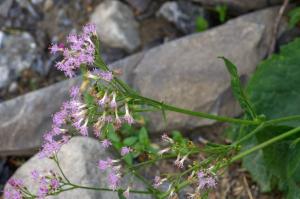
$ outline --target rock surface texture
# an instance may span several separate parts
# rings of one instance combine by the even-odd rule
[[[227,5],[229,9],[239,14],[263,8],[274,5],[277,5],[284,1],[282,0],[193,0],[194,2],[198,2],[202,4],[203,5],[208,6]]]
[[[100,36],[101,40],[109,46],[119,48],[123,48],[131,52],[132,51],[139,47],[141,42],[138,31],[138,23],[134,18],[132,10],[126,5],[116,0],[107,0],[101,3],[96,7],[94,12],[91,16],[90,21],[97,25],[97,31]]]
[[[0,31],[0,55],[1,53],[0,60],[0,89],[2,89],[7,86],[8,86],[10,82],[17,78],[23,70],[32,67],[33,62],[35,59],[36,50],[37,50],[36,44],[33,38],[30,34],[25,32],[12,35],[8,35]]]
[[[99,170],[97,167],[98,160],[110,157],[108,153],[103,150],[100,143],[95,139],[83,137],[75,137],[70,140],[70,142],[63,146],[58,154],[58,158],[62,169],[69,180],[73,183],[80,185],[87,186],[108,188],[107,181],[107,175]],[[45,158],[41,159],[36,155],[18,169],[12,177],[23,179],[26,186],[35,194],[39,184],[33,181],[31,174],[32,170],[37,170],[41,175],[46,174],[51,170],[52,170],[59,174],[59,170],[53,160]],[[61,193],[57,196],[50,198],[61,199],[73,199],[79,197],[83,199],[118,199],[117,193],[111,192],[103,192],[81,189],[73,190]],[[134,182],[133,186],[135,189],[144,190],[142,184],[138,180],[131,176],[127,176],[122,179],[123,186],[125,186],[129,183]],[[149,196],[132,194],[130,198],[143,199],[150,198]]]
[[[230,88],[230,78],[225,66],[218,56],[224,56],[233,61],[237,66],[242,79],[246,79],[254,71],[256,66],[266,55],[272,33],[272,25],[278,12],[278,8],[271,8],[237,18],[225,24],[202,33],[195,34],[173,41],[152,49],[132,56],[111,65],[115,68],[121,68],[123,72],[123,79],[136,89],[143,95],[168,103],[196,111],[203,111],[221,115],[236,116],[241,113],[239,106],[232,96]],[[74,79],[53,86],[0,104],[0,118],[0,154],[5,152],[16,153],[28,148],[38,147],[40,143],[40,138],[43,131],[50,127],[51,115],[59,109],[60,104],[67,95],[69,86],[75,83]],[[165,127],[161,113],[150,114],[150,127],[153,132],[157,132],[172,129],[191,129],[206,125],[212,124],[213,121],[196,118],[174,113],[168,112],[167,117],[168,121]],[[282,30],[286,26],[282,25]]]

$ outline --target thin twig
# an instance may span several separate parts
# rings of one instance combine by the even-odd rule
[[[248,197],[250,198],[248,199],[253,199],[252,193],[251,192],[246,178],[244,174],[243,179],[244,184]]]
[[[290,0],[284,0],[284,1],[281,7],[280,8],[278,15],[275,20],[274,27],[273,25],[273,30],[272,34],[270,47],[268,52],[268,56],[269,56],[274,52],[276,44],[277,36],[279,28],[280,23],[284,13],[288,5],[289,1]]]

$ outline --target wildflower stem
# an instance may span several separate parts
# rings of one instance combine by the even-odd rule
[[[155,105],[163,109],[171,111],[185,114],[197,117],[205,118],[214,120],[222,122],[236,123],[240,124],[257,125],[261,123],[259,120],[249,120],[239,119],[222,116],[215,115],[202,112],[198,112],[180,108],[167,104],[151,99],[135,94],[130,94],[132,98],[136,98],[141,100],[151,105]]]
[[[53,159],[56,164],[62,175],[69,184],[70,182],[68,178],[67,178],[62,169],[59,163],[59,162],[57,154],[55,154]]]
[[[265,127],[266,127],[266,124],[264,123],[262,123],[259,125],[252,131],[245,136],[240,139],[231,145],[236,146],[240,144],[246,140],[250,138]]]
[[[75,188],[82,189],[94,190],[99,191],[106,191],[115,192],[116,190],[111,189],[107,188],[103,188],[93,187],[78,185],[70,183],[69,185]],[[152,194],[152,192],[139,190],[130,190],[131,193],[147,194]],[[123,192],[126,190],[122,189],[118,189],[118,190]]]
[[[268,146],[283,139],[295,134],[299,132],[300,131],[300,127],[297,127],[278,136],[272,138],[258,145],[243,152],[235,156],[231,159],[229,163],[232,163],[252,153]]]

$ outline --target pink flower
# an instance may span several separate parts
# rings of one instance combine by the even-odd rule
[[[120,174],[114,172],[110,172],[108,175],[108,183],[111,189],[116,190],[120,183]]]
[[[177,157],[177,158],[174,163],[178,168],[182,168],[185,166],[183,165],[185,160],[186,160],[188,156],[187,155],[182,158],[181,159],[179,154]]]
[[[37,170],[33,170],[31,173],[32,178],[34,181],[38,181],[40,176],[38,171]]]
[[[122,147],[121,150],[121,155],[124,156],[130,153],[132,150],[130,147]]]
[[[107,90],[104,94],[104,95],[101,100],[98,101],[98,105],[102,107],[104,107],[107,102],[108,99],[107,94]]]
[[[70,94],[71,98],[76,99],[78,99],[80,95],[80,88],[77,86],[73,86],[70,90]]]
[[[199,171],[197,175],[198,175],[198,179],[199,189],[203,189],[207,188],[205,189],[215,188],[216,186],[216,179],[208,174],[204,173],[203,171]]]
[[[112,167],[113,162],[112,159],[108,158],[106,159],[108,160],[99,160],[98,165],[99,170],[104,171],[110,167]]]
[[[105,148],[105,149],[111,146],[112,144],[108,139],[104,139],[101,143],[103,148]]]
[[[112,108],[116,108],[117,107],[116,98],[116,94],[117,93],[113,92],[113,97],[110,103],[110,107]]]
[[[75,70],[79,68],[82,64],[92,64],[94,63],[94,59],[95,47],[93,43],[90,38],[96,32],[94,27],[96,26],[89,24],[83,27],[83,34],[79,35],[71,34],[67,37],[67,42],[69,47],[63,47],[60,45],[55,44],[50,47],[50,50],[52,54],[60,52],[63,54],[64,58],[63,60],[59,62],[55,65],[57,69],[63,71],[67,77],[73,77],[75,74]]]
[[[163,179],[159,176],[155,176],[153,185],[155,189],[156,187],[156,190],[159,186],[163,184],[163,182],[164,182],[168,179],[164,178]]]
[[[128,107],[128,105],[126,102],[125,107],[125,113],[124,117],[123,117],[126,122],[130,125],[134,123],[134,120],[132,116],[130,115]]]

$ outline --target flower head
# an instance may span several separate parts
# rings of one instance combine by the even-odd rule
[[[93,43],[90,38],[91,36],[95,34],[95,26],[91,24],[89,24],[83,27],[83,34],[79,35],[74,34],[70,34],[67,38],[67,42],[69,47],[63,47],[65,46],[55,44],[50,47],[50,51],[54,54],[59,52],[63,54],[64,58],[63,60],[59,62],[55,65],[57,69],[63,71],[67,77],[72,77],[76,74],[75,73],[74,71],[80,67],[80,65],[85,64],[92,64],[94,63],[94,59],[95,47]]]
[[[128,105],[126,102],[125,107],[125,111],[124,120],[130,125],[134,123],[134,121],[133,117],[130,115]]]
[[[164,183],[162,182],[164,182],[168,179],[164,178],[163,179],[159,176],[155,176],[153,185],[156,189],[157,188],[161,185]]]
[[[103,148],[105,148],[105,149],[111,146],[112,144],[108,139],[104,139],[101,143]]]
[[[121,150],[121,155],[124,156],[130,153],[132,150],[130,147],[122,147]]]
[[[215,188],[217,183],[216,184],[216,179],[212,176],[208,174],[203,172],[204,171],[199,171],[197,175],[198,177],[199,190],[200,189],[206,189]]]
[[[116,190],[120,183],[121,177],[120,179],[120,174],[118,173],[116,173],[113,171],[109,173],[108,176],[108,183],[111,189]]]

